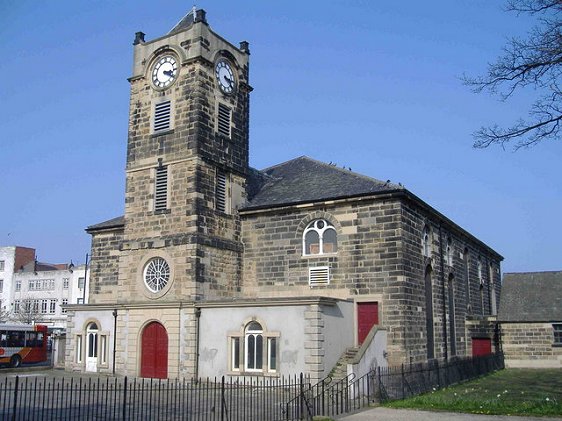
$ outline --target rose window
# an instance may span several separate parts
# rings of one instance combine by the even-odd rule
[[[144,282],[148,289],[152,292],[158,292],[164,288],[169,281],[170,277],[170,268],[167,262],[163,259],[158,257],[150,260],[145,267],[144,272]]]

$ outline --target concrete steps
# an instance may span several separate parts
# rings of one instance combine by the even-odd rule
[[[346,349],[339,359],[336,364],[331,371],[329,375],[332,379],[332,384],[343,379],[347,376],[347,366],[355,357],[359,349],[354,347],[355,348],[350,348]]]

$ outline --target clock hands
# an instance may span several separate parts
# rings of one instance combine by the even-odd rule
[[[173,70],[165,70],[164,69],[163,74],[171,78],[173,75]]]

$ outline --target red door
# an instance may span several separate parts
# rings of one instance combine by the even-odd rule
[[[358,302],[357,305],[357,312],[358,334],[358,344],[361,345],[367,336],[373,326],[378,324],[378,302]]]
[[[472,338],[472,356],[483,356],[487,355],[492,354],[491,339],[489,338]]]
[[[157,322],[152,322],[146,326],[142,333],[141,356],[141,365],[140,376],[150,378],[167,378],[168,348],[168,338],[166,330],[163,325]]]

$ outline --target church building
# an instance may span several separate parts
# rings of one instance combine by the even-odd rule
[[[500,291],[500,255],[402,186],[385,182],[303,156],[259,171],[249,166],[249,106],[252,89],[249,83],[249,42],[232,45],[209,27],[204,10],[193,10],[166,35],[149,41],[138,31],[134,41],[133,73],[130,77],[130,108],[126,168],[125,213],[121,216],[86,228],[92,239],[89,304],[69,305],[65,369],[157,378],[185,378],[223,376],[279,376],[306,373],[313,380],[323,379],[352,349],[355,367],[373,367],[491,353],[497,345],[494,322]]]

